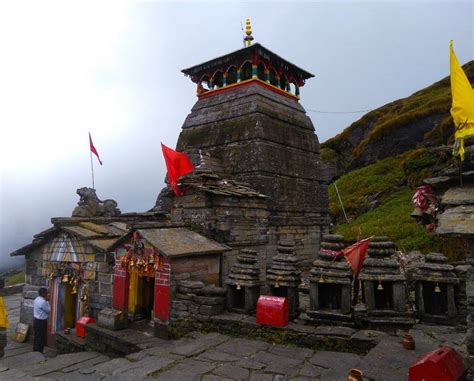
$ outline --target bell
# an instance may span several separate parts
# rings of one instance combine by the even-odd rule
[[[436,283],[436,285],[434,289],[434,292],[437,293],[441,293],[441,290],[438,283]]]
[[[241,286],[240,282],[238,282],[236,288],[237,290],[241,290]]]
[[[67,283],[69,279],[68,275],[66,274],[64,274],[61,280],[62,283]]]
[[[71,294],[72,293],[73,294],[77,294],[78,291],[76,286],[74,285],[72,288]]]
[[[379,283],[377,287],[377,290],[381,291],[384,290],[383,286],[380,280],[379,279]]]
[[[324,283],[325,281],[323,275],[321,275],[319,279],[319,283]]]

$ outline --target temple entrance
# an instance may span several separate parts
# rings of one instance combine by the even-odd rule
[[[75,324],[78,318],[79,311],[78,306],[78,300],[80,299],[77,292],[73,292],[73,285],[66,283],[62,283],[58,277],[52,280],[50,288],[50,300],[51,310],[49,322],[49,332],[52,334],[63,331],[68,328],[75,328]]]
[[[392,297],[393,293],[392,288],[392,282],[379,281],[378,283],[374,281],[375,297],[375,309],[393,309],[393,302]]]
[[[73,294],[73,286],[67,283],[64,287],[65,296],[64,294],[64,316],[63,318],[64,322],[63,329],[70,328],[75,328],[76,319],[77,311],[77,292]]]
[[[423,297],[425,313],[433,315],[448,315],[447,289],[446,284],[442,283],[430,282],[423,282]]]
[[[319,305],[320,309],[337,310],[341,309],[341,305],[342,285],[339,284],[321,283],[319,285]]]
[[[154,277],[141,276],[132,271],[130,274],[129,289],[129,295],[128,308],[129,316],[132,320],[151,319],[153,318],[154,295],[154,287],[155,281]]]

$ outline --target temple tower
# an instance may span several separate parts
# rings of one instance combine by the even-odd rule
[[[274,255],[278,240],[294,240],[296,254],[301,265],[309,268],[319,248],[320,238],[328,223],[328,203],[326,178],[319,152],[319,144],[313,124],[300,103],[300,89],[313,75],[284,59],[258,43],[252,44],[250,23],[247,19],[245,46],[246,47],[181,71],[197,85],[197,101],[184,123],[177,145],[177,150],[195,153],[199,151],[219,160],[223,172],[235,179],[249,184],[259,192],[268,196],[269,221],[267,259]]]

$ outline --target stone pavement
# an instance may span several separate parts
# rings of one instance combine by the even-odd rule
[[[355,367],[362,370],[368,379],[397,381],[406,380],[409,365],[419,356],[436,348],[444,340],[451,345],[460,346],[463,335],[448,327],[419,326],[411,332],[416,340],[416,351],[407,351],[402,348],[401,338],[381,334],[379,343],[364,356],[351,353],[323,351],[316,351],[306,348],[292,347],[243,338],[237,338],[217,333],[205,333],[194,332],[178,340],[168,341],[158,339],[146,344],[142,350],[122,358],[111,359],[96,352],[83,352],[50,357],[31,352],[31,344],[8,343],[5,359],[0,360],[0,380],[36,380],[40,381],[53,380],[115,381],[128,380],[198,380],[202,381],[227,380],[269,381],[292,380],[326,380],[330,381],[347,380],[348,369]],[[21,299],[17,296],[13,296],[6,300],[10,313],[11,322],[18,318],[18,306],[11,306]],[[371,331],[361,331],[361,335],[371,336]]]

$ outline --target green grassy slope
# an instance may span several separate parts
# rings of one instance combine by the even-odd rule
[[[398,156],[388,158],[349,173],[338,179],[336,183],[350,223],[346,222],[336,193],[334,183],[329,186],[329,199],[331,214],[335,223],[335,232],[343,235],[348,239],[355,239],[367,237],[373,235],[385,235],[390,237],[402,251],[419,250],[423,252],[442,252],[448,255],[452,260],[459,259],[462,255],[462,249],[449,240],[442,240],[434,235],[427,232],[423,226],[417,225],[414,219],[410,217],[413,207],[411,200],[415,188],[421,184],[424,178],[431,176],[447,159],[448,152],[425,149],[419,149],[410,151]]]
[[[413,141],[412,146],[407,147],[407,151],[415,148],[418,143],[427,146],[433,146],[447,143],[455,131],[449,111],[451,104],[450,81],[448,76],[440,81],[417,92],[408,97],[394,101],[368,113],[348,127],[341,133],[321,144],[321,154],[324,159],[334,164],[337,163],[342,171],[350,167],[352,162],[365,152],[370,146],[376,144],[382,137],[386,137],[396,132],[396,130],[404,126],[410,126],[434,115],[440,115],[439,123],[435,123],[433,128],[424,134],[423,141]],[[470,61],[463,66],[464,70],[470,81],[474,84],[474,61]]]

